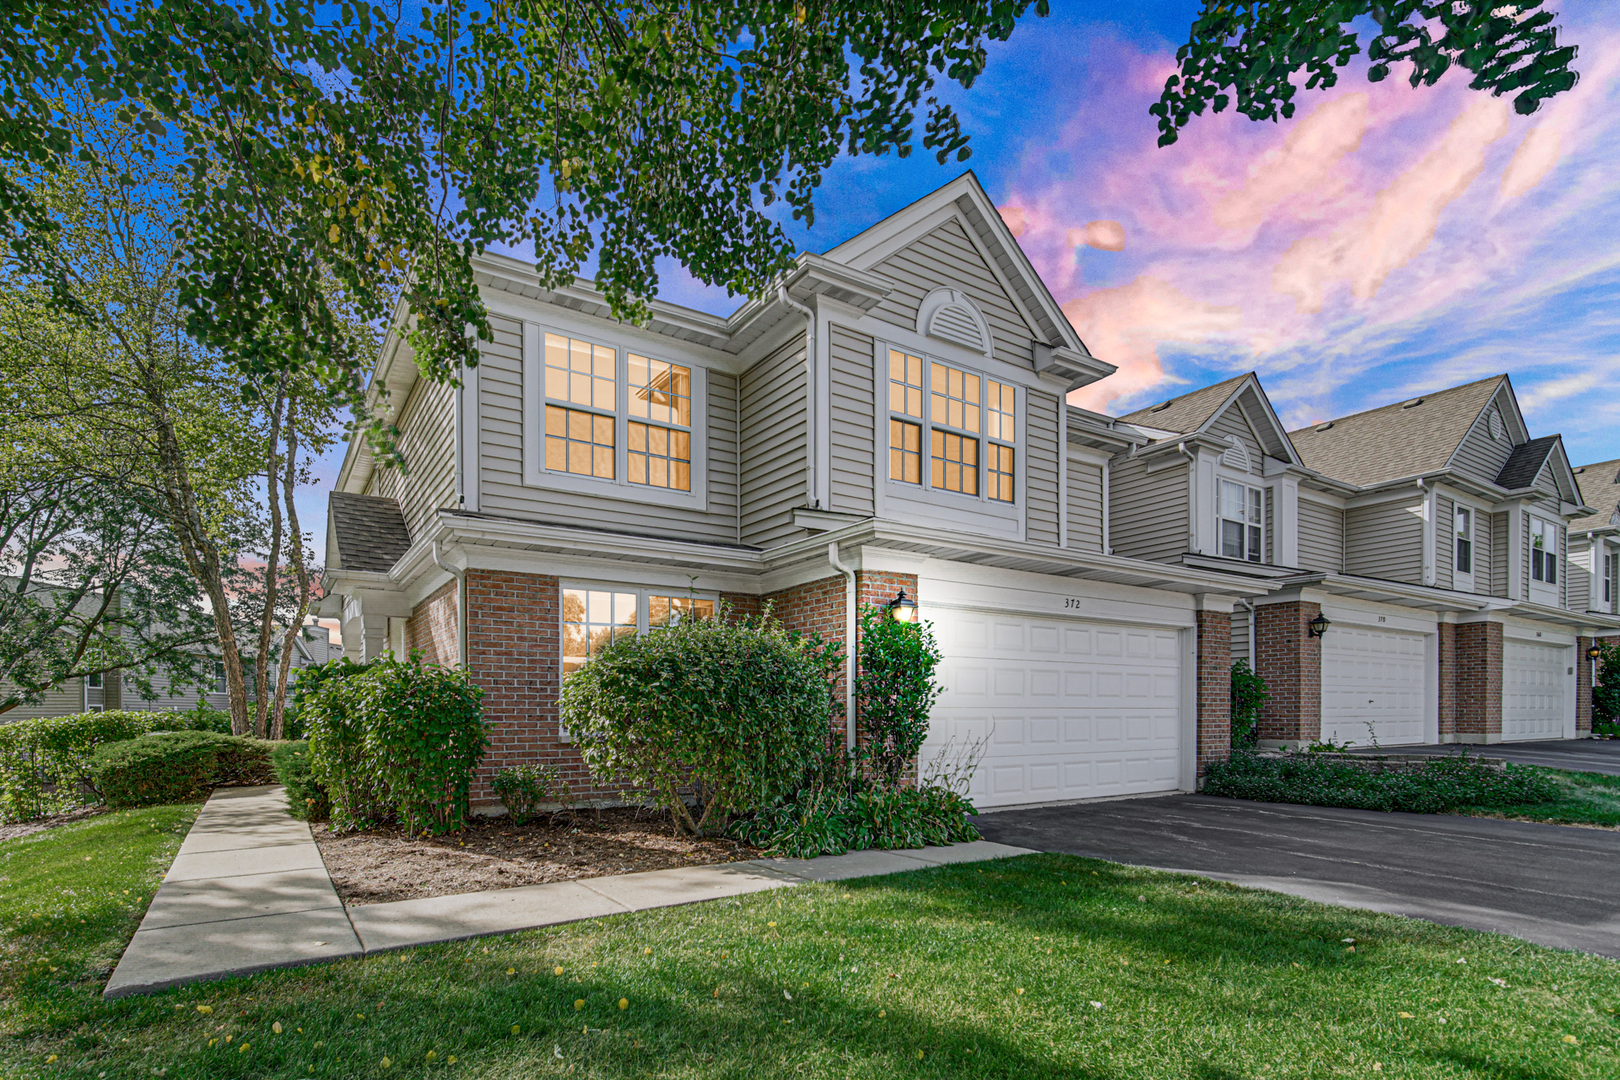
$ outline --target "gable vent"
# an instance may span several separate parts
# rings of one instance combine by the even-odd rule
[[[1488,426],[1491,438],[1496,441],[1501,441],[1505,433],[1503,423],[1499,412],[1494,409],[1489,414]]]
[[[1221,460],[1227,466],[1243,472],[1251,471],[1250,457],[1246,448],[1237,436],[1228,436],[1229,449],[1223,452]]]
[[[936,309],[929,322],[926,334],[955,343],[979,352],[985,352],[984,337],[972,310],[962,303],[948,303]]]

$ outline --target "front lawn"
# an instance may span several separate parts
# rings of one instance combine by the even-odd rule
[[[1558,786],[1559,794],[1555,802],[1532,805],[1503,805],[1484,810],[1468,811],[1477,816],[1498,816],[1532,821],[1612,827],[1620,827],[1620,777],[1594,773],[1568,771],[1524,766],[1548,777]]]
[[[1501,938],[1066,856],[1039,856],[790,890],[181,989],[152,997],[100,1002],[99,967],[133,929],[137,896],[150,896],[153,854],[172,845],[190,807],[128,813],[1,845],[7,879],[0,903],[7,938],[0,1073],[10,1076],[218,1078],[473,1077],[1055,1077],[1609,1077],[1620,1075],[1620,965]],[[111,857],[106,842],[115,835],[128,848]]]

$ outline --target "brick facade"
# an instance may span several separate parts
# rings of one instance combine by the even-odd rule
[[[1322,611],[1319,604],[1301,601],[1259,605],[1256,610],[1255,670],[1266,681],[1271,697],[1261,712],[1259,738],[1273,743],[1301,744],[1317,741],[1321,735],[1321,639],[1309,636],[1308,625]]]
[[[405,626],[404,649],[407,657],[414,651],[420,651],[423,664],[453,666],[458,662],[457,583],[452,579],[415,607]]]
[[[1503,681],[1503,627],[1499,622],[1473,622],[1456,626],[1456,739],[1466,742],[1499,742],[1502,730]]]
[[[1585,653],[1593,646],[1595,639],[1591,638],[1578,637],[1576,666],[1577,680],[1576,732],[1578,737],[1591,734],[1593,722],[1593,711],[1592,680],[1594,663]]]
[[[1231,638],[1232,616],[1223,612],[1197,611],[1195,615],[1197,628],[1197,774],[1201,781],[1208,763],[1226,759],[1231,752]]]
[[[1456,624],[1440,622],[1437,629],[1438,643],[1438,730],[1441,743],[1455,741],[1457,730],[1457,695],[1458,689]]]

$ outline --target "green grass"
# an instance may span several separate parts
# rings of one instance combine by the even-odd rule
[[[1525,766],[1550,778],[1562,789],[1558,801],[1544,804],[1495,806],[1487,810],[1464,811],[1475,816],[1492,816],[1564,824],[1575,824],[1620,827],[1620,777],[1601,774],[1550,769]]]
[[[104,1004],[98,994],[105,974],[193,808],[139,810],[0,845],[5,966],[0,975],[0,1076],[112,1078],[574,1077],[970,1077],[1190,1078],[1357,1077],[1608,1078],[1620,1075],[1620,965],[1502,938],[1065,856],[1039,856],[771,893],[222,982]]]

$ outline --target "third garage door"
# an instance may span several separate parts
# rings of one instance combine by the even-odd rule
[[[1418,744],[1425,740],[1427,646],[1423,636],[1334,624],[1322,639],[1322,739],[1342,745],[1352,743],[1356,746]]]
[[[984,807],[1172,790],[1178,788],[1181,747],[1181,664],[1178,632],[1064,620],[999,615],[966,609],[931,609],[930,616],[944,657],[937,674],[945,690],[934,710],[924,761],[932,760],[948,742],[959,748],[971,739],[986,739],[985,750],[970,791],[975,804]]]
[[[1502,736],[1504,741],[1532,739],[1556,739],[1565,737],[1565,692],[1569,677],[1566,673],[1570,651],[1567,647],[1508,639],[1503,642],[1503,697]]]

